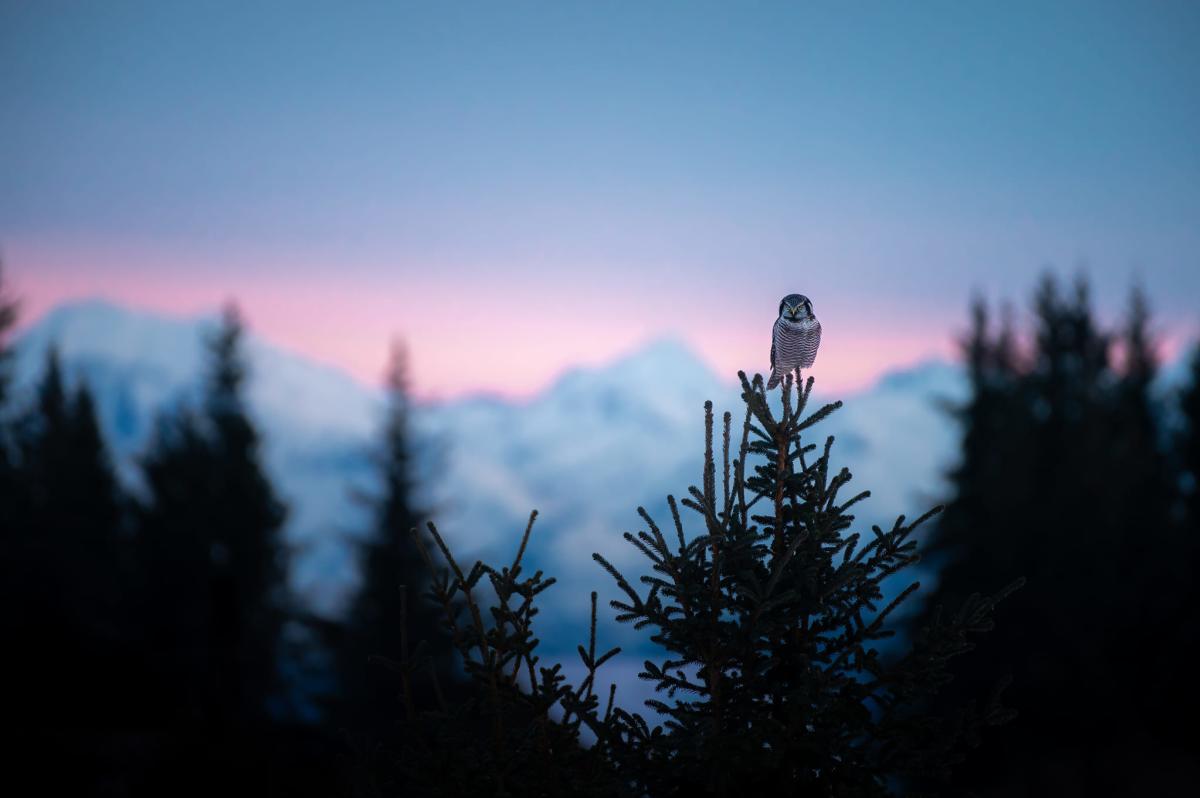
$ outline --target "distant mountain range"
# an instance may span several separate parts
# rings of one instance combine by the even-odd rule
[[[441,529],[462,556],[510,557],[531,508],[541,512],[531,549],[533,564],[560,578],[542,614],[544,638],[570,628],[572,639],[583,632],[588,590],[612,595],[611,582],[590,559],[597,550],[620,567],[640,568],[640,555],[621,539],[621,531],[639,528],[638,505],[667,522],[666,494],[685,495],[688,485],[700,483],[703,446],[703,402],[712,399],[718,411],[742,407],[734,378],[720,379],[685,344],[665,339],[602,367],[571,370],[535,397],[520,401],[475,397],[422,405],[415,412],[427,504],[434,510]],[[251,334],[246,341],[251,369],[250,407],[263,432],[267,468],[292,509],[287,535],[295,548],[291,585],[319,612],[335,615],[354,589],[356,577],[352,544],[367,524],[364,504],[353,496],[374,488],[369,456],[381,418],[383,394],[338,370],[272,346]],[[57,346],[70,380],[86,379],[96,392],[101,421],[122,474],[136,486],[136,459],[148,441],[157,415],[195,398],[204,367],[202,337],[217,317],[175,318],[91,301],[61,306],[37,321],[16,342],[17,395],[36,386],[48,347]],[[860,510],[864,522],[890,522],[897,514],[923,511],[945,494],[943,475],[956,453],[958,430],[940,405],[965,398],[967,387],[959,369],[943,362],[931,362],[886,375],[869,389],[844,398],[846,405],[818,428],[820,438],[835,434],[834,463],[848,466],[856,476],[852,487],[873,491]]]

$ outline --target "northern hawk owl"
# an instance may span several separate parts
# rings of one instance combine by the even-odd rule
[[[780,302],[778,318],[774,323],[771,352],[771,374],[767,388],[772,389],[778,385],[786,374],[797,368],[807,368],[813,366],[821,338],[821,325],[814,315],[811,300],[802,295],[789,294]]]

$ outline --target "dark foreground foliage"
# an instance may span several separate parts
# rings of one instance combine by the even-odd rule
[[[984,727],[1010,719],[995,693],[977,710],[968,705],[939,717],[920,712],[921,703],[948,681],[947,661],[971,648],[974,636],[991,628],[993,607],[1020,585],[1018,580],[988,596],[972,595],[950,614],[934,618],[903,656],[885,661],[874,645],[892,634],[886,621],[919,586],[914,582],[886,601],[882,582],[918,560],[912,532],[936,512],[862,535],[848,510],[869,494],[846,495],[851,474],[831,465],[832,438],[810,443],[811,430],[841,404],[807,413],[812,378],[798,392],[787,378],[780,412],[773,411],[757,376],[752,384],[741,374],[745,412],[735,439],[731,414],[726,413],[717,444],[711,403],[706,405],[703,483],[679,503],[670,497],[671,525],[667,533],[642,509],[646,529],[624,537],[649,560],[653,572],[636,587],[600,555],[593,555],[625,596],[611,603],[618,620],[646,629],[665,654],[644,663],[641,678],[652,681],[660,697],[646,703],[660,715],[656,721],[614,705],[614,691],[596,696],[596,670],[620,651],[597,652],[595,636],[595,594],[590,639],[578,652],[588,674],[579,685],[568,684],[559,667],[541,664],[533,629],[538,599],[554,580],[521,568],[534,517],[511,564],[497,568],[478,562],[464,571],[434,526],[429,526],[445,564],[429,595],[447,608],[447,623],[477,689],[476,696],[460,707],[419,714],[409,702],[409,679],[424,666],[417,653],[397,661],[412,732],[394,761],[420,795],[637,795],[734,794],[784,787],[790,794],[886,795],[905,778],[943,779]],[[685,529],[680,503],[698,519],[694,531]],[[496,598],[484,602],[484,579]],[[465,601],[466,613],[453,610],[457,600]],[[584,728],[595,743],[583,745]]]
[[[954,497],[934,528],[930,558],[942,574],[934,601],[954,603],[975,588],[1015,572],[1028,576],[1028,585],[1005,606],[1006,622],[958,665],[956,681],[934,701],[936,707],[959,701],[1008,670],[1013,678],[1013,702],[1022,719],[1000,745],[986,748],[959,770],[954,789],[984,795],[1190,795],[1200,777],[1200,749],[1192,727],[1200,707],[1193,685],[1200,627],[1195,618],[1200,561],[1200,514],[1197,510],[1200,441],[1200,351],[1194,357],[1191,384],[1180,398],[1178,418],[1168,407],[1175,397],[1157,390],[1157,347],[1145,297],[1134,290],[1122,325],[1106,329],[1096,321],[1085,280],[1065,288],[1048,275],[1037,288],[1027,326],[1021,328],[1008,313],[997,326],[982,301],[975,304],[972,329],[963,345],[972,389],[970,401],[955,410],[965,429],[960,463],[952,474]]]

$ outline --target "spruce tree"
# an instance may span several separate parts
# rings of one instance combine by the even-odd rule
[[[701,516],[703,531],[689,540],[672,499],[673,545],[643,511],[649,531],[625,537],[652,562],[656,575],[641,578],[650,591],[643,596],[597,554],[630,600],[613,602],[620,620],[656,628],[652,638],[669,652],[660,662],[647,661],[642,675],[670,700],[651,704],[667,717],[667,735],[652,734],[636,717],[627,727],[654,764],[645,785],[653,794],[684,794],[701,788],[720,793],[781,787],[824,794],[886,794],[892,778],[944,775],[961,754],[961,745],[982,725],[1008,719],[995,694],[981,712],[940,718],[919,714],[917,703],[947,681],[946,661],[971,646],[970,636],[990,629],[994,604],[1020,585],[1013,581],[993,596],[971,595],[950,617],[937,617],[898,660],[884,660],[875,643],[894,634],[887,619],[920,586],[916,581],[885,601],[882,580],[918,562],[913,532],[941,508],[908,522],[901,516],[890,529],[872,528],[870,537],[855,531],[851,508],[870,494],[844,495],[851,473],[832,466],[832,437],[810,443],[810,429],[841,406],[838,402],[807,413],[812,378],[793,397],[791,381],[785,381],[781,411],[774,413],[758,379],[752,384],[741,375],[746,414],[735,458],[731,459],[731,416],[725,415],[718,482],[711,411],[708,405],[704,481],[681,503]]]
[[[930,702],[941,709],[997,681],[1011,668],[1018,721],[1003,732],[1006,742],[986,749],[959,770],[953,789],[985,795],[1032,794],[1081,795],[1166,789],[1182,756],[1180,738],[1166,730],[1182,684],[1178,645],[1193,626],[1184,617],[1178,559],[1185,546],[1168,518],[1170,480],[1160,444],[1160,409],[1151,387],[1156,371],[1152,326],[1145,297],[1134,291],[1124,325],[1114,331],[1101,327],[1092,311],[1087,284],[1081,279],[1067,292],[1048,274],[1035,291],[1030,347],[1012,358],[1012,334],[997,334],[977,323],[965,352],[973,395],[959,414],[964,426],[960,463],[952,473],[953,499],[935,526],[930,544],[939,573],[933,603],[954,604],[974,588],[1016,571],[1030,580],[1005,609],[1010,620],[959,665],[955,681]],[[979,359],[1012,365],[981,370],[972,365]]]
[[[286,556],[280,537],[285,510],[260,466],[259,435],[249,417],[244,400],[246,369],[242,347],[243,326],[235,307],[226,307],[219,327],[208,341],[209,368],[200,412],[185,411],[160,425],[157,439],[143,466],[150,498],[143,510],[142,524],[151,581],[147,595],[161,649],[166,654],[164,680],[184,674],[189,693],[181,698],[187,714],[217,730],[233,727],[244,731],[266,720],[268,698],[276,686]]]
[[[1182,428],[1178,437],[1177,456],[1180,467],[1184,525],[1192,530],[1195,535],[1200,539],[1200,345],[1196,345],[1190,357],[1187,382],[1179,397],[1179,408],[1182,419]]]
[[[8,338],[17,320],[18,307],[16,302],[9,295],[5,279],[3,260],[0,260],[0,420],[4,419],[3,412],[6,407],[10,378],[10,367],[11,355]],[[3,447],[4,440],[0,437],[0,467],[3,467],[5,453]]]
[[[0,561],[7,563],[13,562],[15,557],[16,513],[16,492],[8,395],[10,378],[11,356],[9,336],[17,318],[17,303],[10,298],[5,279],[3,260],[0,260]],[[0,577],[7,576],[7,569],[0,565]]]
[[[1169,454],[1162,442],[1166,409],[1153,388],[1160,368],[1148,297],[1139,285],[1131,291],[1125,318],[1117,335],[1122,355],[1111,404],[1109,427],[1109,457],[1121,471],[1120,479],[1112,479],[1103,493],[1108,523],[1112,526],[1117,560],[1123,563],[1113,579],[1124,579],[1134,593],[1144,596],[1138,622],[1149,636],[1156,636],[1178,611],[1174,604],[1180,596],[1182,576],[1172,558],[1163,556],[1162,545],[1178,545],[1172,519],[1172,507],[1176,493],[1169,470]],[[1167,712],[1174,699],[1162,692],[1153,700],[1157,705],[1155,712]],[[1136,669],[1140,655],[1128,650],[1129,667]]]
[[[596,646],[596,596],[593,592],[589,646],[578,650],[589,674],[577,686],[567,682],[560,664],[543,665],[533,627],[538,598],[557,581],[540,570],[527,574],[524,563],[537,513],[531,516],[510,564],[496,568],[478,561],[465,572],[432,521],[427,526],[442,560],[439,566],[423,535],[413,533],[413,541],[433,576],[426,598],[437,604],[472,685],[460,701],[451,701],[427,655],[402,641],[401,658],[388,663],[397,675],[401,705],[399,745],[376,763],[374,783],[387,795],[450,796],[481,794],[513,796],[632,796],[636,773],[621,771],[613,756],[614,748],[625,751],[616,723],[615,686],[609,691],[604,710],[597,692],[597,670],[620,651],[616,648],[598,656]],[[421,711],[415,687],[418,676],[429,674],[435,708]],[[583,744],[581,732],[585,725],[598,742],[590,747]],[[623,756],[626,768],[638,754],[631,751]]]
[[[63,599],[77,602],[71,612],[79,614],[78,621],[94,629],[97,616],[111,616],[116,578],[114,554],[122,542],[118,538],[121,511],[117,483],[105,443],[101,435],[90,388],[82,384],[72,393],[67,388],[57,351],[51,348],[47,355],[45,370],[34,407],[23,415],[18,426],[18,448],[31,534],[37,536],[51,561],[46,565],[58,574],[56,591],[67,591]]]
[[[394,677],[381,666],[380,658],[400,659],[406,646],[422,645],[429,666],[440,674],[441,688],[448,692],[456,682],[454,652],[438,607],[422,599],[430,579],[410,531],[423,528],[425,513],[417,503],[413,456],[410,390],[406,350],[400,344],[394,345],[386,377],[387,405],[381,444],[375,458],[381,491],[371,498],[374,528],[359,549],[360,588],[345,619],[345,639],[341,652],[340,721],[353,731],[368,731],[374,739],[394,729],[398,696]],[[424,709],[434,706],[427,672],[415,675],[419,690],[408,698]]]
[[[970,307],[971,328],[959,344],[972,392],[968,400],[960,406],[950,406],[946,408],[962,427],[962,456],[948,475],[954,497],[937,521],[939,528],[958,528],[980,517],[993,518],[997,526],[1020,521],[1012,516],[1013,496],[993,489],[998,482],[1012,488],[1006,453],[1021,451],[1032,431],[1018,422],[1009,411],[1018,390],[1017,355],[1015,350],[1012,314],[1006,311],[999,329],[995,331],[987,304],[980,298],[975,298]],[[969,544],[962,539],[934,535],[929,542],[927,562],[935,566],[957,555],[959,547]],[[987,552],[992,568],[987,578],[998,579],[1020,567],[1011,553],[1004,549]],[[954,596],[959,601],[972,590],[968,585],[967,592]],[[981,541],[973,540],[969,545],[980,546]]]
[[[1177,552],[1169,560],[1172,566],[1172,597],[1176,604],[1173,612],[1163,614],[1164,620],[1173,627],[1167,628],[1160,662],[1170,667],[1170,678],[1162,691],[1184,717],[1194,717],[1200,710],[1200,701],[1194,691],[1178,689],[1179,685],[1189,684],[1192,677],[1191,660],[1171,653],[1200,650],[1200,624],[1195,623],[1189,614],[1200,602],[1200,344],[1193,349],[1188,362],[1188,381],[1177,398],[1182,424],[1176,434],[1175,461],[1177,468],[1175,475],[1180,507],[1175,520],[1177,535]],[[1193,746],[1191,750],[1193,757],[1200,755],[1200,746]]]
[[[17,304],[10,296],[5,279],[4,264],[0,259],[0,618],[6,631],[12,630],[21,622],[20,595],[16,586],[23,577],[22,558],[24,547],[21,499],[18,490],[11,412],[8,400],[11,364],[10,335],[17,318]]]
[[[510,566],[461,568],[435,527],[430,527],[448,570],[439,572],[429,595],[447,607],[461,595],[468,612],[446,612],[457,645],[477,688],[477,697],[460,712],[428,713],[419,720],[426,731],[404,753],[422,794],[464,794],[465,790],[527,795],[585,794],[630,795],[743,794],[765,789],[825,795],[885,795],[904,778],[943,778],[981,727],[1009,719],[994,693],[979,711],[966,707],[939,717],[922,713],[919,703],[947,683],[947,660],[971,648],[973,635],[990,629],[992,609],[1020,583],[1010,583],[991,596],[972,595],[951,613],[932,619],[904,655],[888,661],[875,645],[892,634],[888,617],[919,588],[917,582],[885,599],[882,580],[918,562],[913,533],[936,509],[910,522],[901,516],[891,528],[857,532],[851,508],[870,494],[847,495],[850,472],[832,465],[832,438],[810,443],[814,428],[841,403],[807,412],[813,379],[796,392],[790,375],[784,382],[781,411],[773,410],[761,382],[741,375],[745,412],[739,435],[728,412],[717,444],[711,404],[706,404],[704,466],[701,483],[681,503],[669,496],[672,529],[666,533],[639,507],[646,529],[623,537],[647,558],[652,570],[639,589],[598,553],[593,557],[613,578],[623,598],[611,602],[618,620],[648,630],[664,654],[644,662],[640,677],[653,683],[660,696],[648,702],[664,725],[614,705],[615,685],[601,702],[597,670],[620,650],[597,653],[594,594],[589,644],[578,651],[588,675],[576,686],[565,681],[559,666],[542,666],[532,625],[538,598],[555,580],[521,569],[533,517]],[[478,584],[486,577],[497,600],[486,608]],[[684,523],[680,505],[696,513],[696,528]],[[596,738],[589,748],[579,742],[583,726]],[[416,664],[402,659],[397,668],[405,679]]]
[[[141,465],[148,495],[138,509],[137,563],[139,610],[146,636],[145,713],[151,725],[190,730],[205,723],[212,652],[210,647],[211,601],[209,584],[215,535],[211,525],[218,523],[223,501],[211,447],[200,417],[185,408],[172,417],[158,419],[152,444]]]
[[[225,505],[223,522],[214,526],[211,579],[213,606],[214,637],[225,656],[233,702],[241,718],[260,719],[265,708],[265,699],[276,686],[276,671],[286,576],[286,553],[280,536],[286,512],[260,465],[259,436],[247,413],[244,400],[245,365],[242,350],[243,325],[235,307],[226,307],[220,328],[210,342],[212,362],[205,404]]]
[[[24,637],[22,668],[28,667],[27,677],[42,689],[24,694],[40,702],[26,722],[37,725],[52,724],[64,729],[88,728],[108,723],[121,706],[112,699],[119,675],[113,655],[119,636],[119,609],[123,547],[121,498],[106,446],[101,437],[90,391],[83,384],[73,392],[68,389],[56,350],[50,349],[33,405],[20,415],[16,428],[15,515],[12,585],[21,616],[18,622]],[[75,672],[80,661],[91,663],[86,673]]]
[[[0,259],[0,628],[9,642],[19,649],[17,631],[23,620],[21,584],[24,577],[25,536],[17,486],[8,395],[10,376],[11,355],[9,335],[17,319],[17,305],[10,297],[5,278],[3,263]]]

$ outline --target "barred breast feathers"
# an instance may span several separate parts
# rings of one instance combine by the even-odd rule
[[[776,320],[773,331],[773,353],[772,374],[768,387],[776,386],[784,375],[795,368],[808,368],[813,365],[821,341],[821,324],[815,319],[810,319],[799,322],[792,322],[781,317]]]

